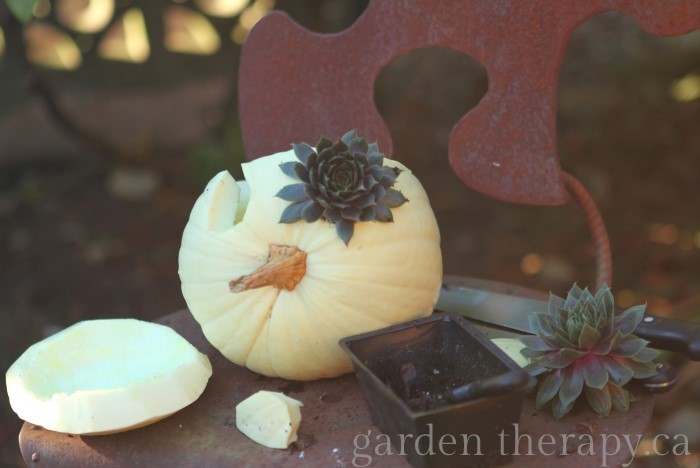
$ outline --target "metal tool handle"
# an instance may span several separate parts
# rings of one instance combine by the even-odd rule
[[[453,402],[458,402],[465,401],[487,396],[493,396],[516,391],[524,390],[532,384],[533,377],[521,370],[517,370],[460,386],[452,390],[447,394],[447,398]]]
[[[657,375],[641,380],[641,382],[645,389],[652,393],[664,393],[673,389],[677,382],[675,370],[668,362],[659,362],[657,365]]]
[[[650,315],[646,315],[643,320],[637,327],[634,332],[638,336],[650,341],[652,347],[678,352],[684,353],[692,360],[696,361],[700,360],[700,325],[690,322],[666,318]]]

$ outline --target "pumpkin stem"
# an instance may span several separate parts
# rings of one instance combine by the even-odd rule
[[[303,251],[294,246],[279,245],[273,244],[270,247],[269,256],[267,262],[248,275],[235,279],[229,282],[230,291],[234,293],[238,293],[249,290],[269,286],[273,286],[279,289],[294,290],[296,286],[302,279],[306,272],[306,260],[307,254]]]

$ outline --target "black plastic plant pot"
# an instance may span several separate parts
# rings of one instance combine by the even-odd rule
[[[351,357],[356,375],[365,394],[373,421],[391,440],[394,452],[406,455],[412,466],[419,467],[495,466],[509,462],[510,455],[500,447],[503,439],[506,448],[513,439],[514,425],[519,421],[524,388],[531,380],[518,365],[464,318],[450,313],[438,313],[426,318],[343,339],[340,344]],[[462,400],[455,403],[454,396]]]

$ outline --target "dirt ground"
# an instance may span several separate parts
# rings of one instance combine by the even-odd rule
[[[675,81],[692,73],[700,75],[700,35],[658,39],[641,31],[632,20],[606,14],[581,26],[571,40],[560,79],[558,132],[560,159],[564,169],[580,178],[593,194],[609,227],[614,257],[614,289],[621,307],[646,302],[650,312],[698,321],[700,312],[700,98],[685,102],[672,96]],[[184,154],[153,154],[146,168],[160,180],[159,187],[135,202],[109,188],[115,174],[113,164],[92,171],[66,157],[50,163],[27,161],[0,168],[0,315],[5,323],[0,328],[0,369],[6,369],[31,343],[82,319],[108,317],[134,317],[151,320],[185,306],[179,288],[177,257],[182,230],[203,182],[192,177],[192,159]],[[377,85],[377,103],[393,134],[396,156],[413,169],[427,189],[442,231],[445,272],[497,280],[563,293],[572,282],[591,283],[593,276],[592,245],[582,217],[576,207],[524,207],[492,200],[463,186],[447,166],[446,149],[450,128],[486,91],[486,74],[472,60],[447,51],[428,50],[402,58],[383,73]],[[700,412],[700,368],[680,362],[681,383],[670,397],[660,398],[651,431],[672,427],[698,432],[682,418]],[[3,395],[0,406],[0,465],[17,463],[16,437],[21,424]],[[696,467],[700,459],[690,455],[674,462]],[[646,460],[648,467],[663,461]]]

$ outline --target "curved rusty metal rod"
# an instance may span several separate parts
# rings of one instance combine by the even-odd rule
[[[604,284],[610,286],[612,281],[612,261],[610,243],[608,235],[601,215],[591,195],[581,183],[573,176],[565,172],[562,172],[564,182],[567,188],[583,212],[591,232],[595,247],[596,261],[596,289],[600,288]]]

